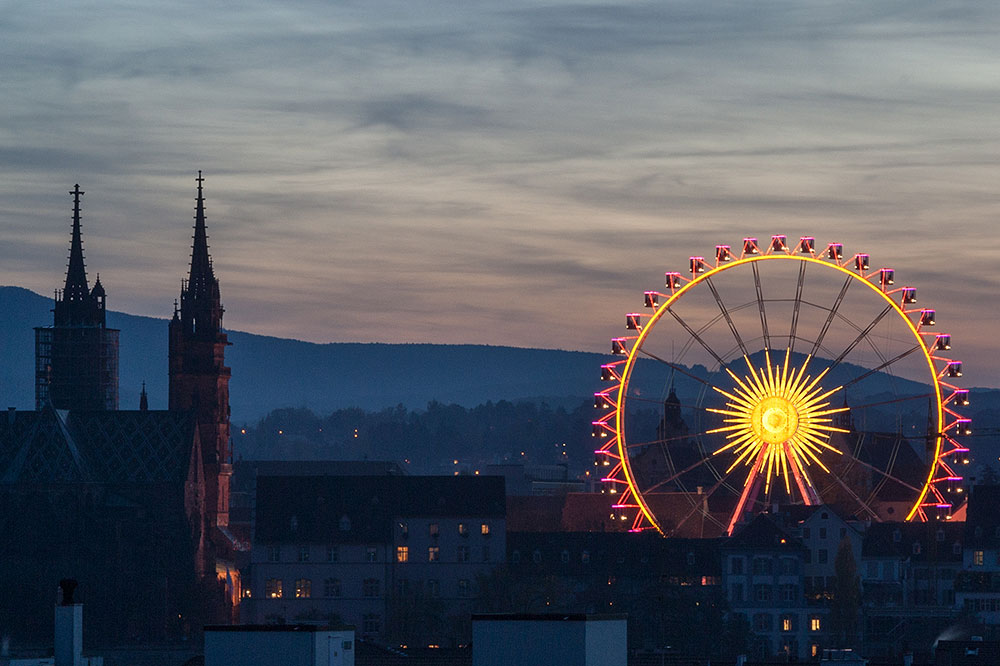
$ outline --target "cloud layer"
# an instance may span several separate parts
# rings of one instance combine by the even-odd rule
[[[742,236],[812,235],[893,266],[952,331],[972,384],[998,385],[1000,358],[992,352],[997,322],[997,167],[1000,160],[1000,57],[995,47],[1000,8],[983,3],[675,2],[671,3],[303,2],[243,2],[238,10],[191,2],[77,3],[58,12],[30,2],[8,7],[0,21],[0,229],[0,281],[48,293],[61,282],[69,233],[70,188],[78,181],[84,190],[85,245],[91,277],[99,271],[114,309],[168,316],[187,262],[196,169],[204,169],[212,249],[231,327],[316,341],[467,342],[604,351],[646,289],[658,287],[664,270],[682,270],[690,254],[710,254],[715,243],[738,244]]]

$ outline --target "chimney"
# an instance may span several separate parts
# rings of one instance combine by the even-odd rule
[[[77,586],[77,581],[73,579],[64,579],[59,581],[59,591],[55,609],[54,666],[82,666],[82,659],[83,605],[74,602],[74,592]]]

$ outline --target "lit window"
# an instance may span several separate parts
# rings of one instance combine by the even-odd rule
[[[299,579],[295,581],[295,598],[311,598],[311,580],[307,579]]]
[[[402,563],[408,562],[408,546],[398,546],[396,550],[396,561]]]
[[[280,579],[272,578],[266,581],[265,588],[265,596],[268,598],[282,598],[282,582]]]
[[[438,537],[440,530],[439,524],[435,523],[431,523],[428,527],[429,537]]]
[[[782,631],[789,632],[793,631],[793,618],[787,615],[782,617]]]
[[[428,547],[428,562],[436,562],[440,561],[440,548],[437,546]]]
[[[327,578],[324,582],[324,596],[333,598],[341,596],[341,584],[339,579],[333,578]]]
[[[380,581],[376,578],[368,578],[363,581],[362,593],[365,598],[377,598],[380,594]]]
[[[298,562],[308,562],[310,554],[308,546],[300,546],[298,552]]]
[[[365,561],[370,562],[378,562],[377,549],[375,546],[367,546],[366,548]]]
[[[482,523],[481,526],[481,534],[484,536],[488,536],[490,533],[490,525],[487,523]]]
[[[817,616],[812,616],[810,619],[810,630],[815,632],[821,630],[821,618]]]
[[[459,546],[457,550],[457,562],[468,562],[470,558],[469,548],[466,546]]]
[[[468,536],[469,533],[467,525],[464,523],[458,523],[458,534],[461,536]]]
[[[975,550],[973,553],[973,566],[984,566],[984,551],[980,550]]]
[[[817,657],[819,653],[819,645],[817,644],[812,644],[810,647],[810,656],[813,657]]]

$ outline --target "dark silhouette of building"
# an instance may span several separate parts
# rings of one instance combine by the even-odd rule
[[[80,186],[74,187],[74,223],[66,288],[56,296],[54,327],[38,329],[39,407],[33,412],[10,410],[0,421],[0,554],[5,564],[0,574],[0,617],[15,618],[0,628],[17,642],[40,641],[39,614],[49,613],[50,591],[62,577],[75,577],[86,585],[92,634],[85,639],[94,645],[184,637],[207,622],[231,621],[240,596],[240,576],[232,561],[242,546],[227,530],[230,468],[228,383],[230,371],[224,364],[225,334],[221,332],[222,306],[208,251],[201,175],[199,171],[191,273],[182,290],[182,304],[169,325],[169,410],[151,410],[144,386],[137,410],[117,410],[117,331],[105,327],[105,293],[99,282],[88,292],[84,268],[79,213]]]
[[[92,291],[88,286],[83,253],[80,212],[80,197],[84,194],[77,183],[71,193],[74,198],[72,232],[69,259],[64,289],[55,292],[53,326],[35,328],[36,348],[36,410],[50,402],[57,409],[100,410],[116,410],[118,406],[118,330],[106,327],[106,294],[98,276]]]
[[[228,526],[229,489],[231,474],[229,383],[231,372],[225,365],[224,353],[228,342],[222,327],[223,308],[221,302],[219,286],[209,254],[201,171],[199,171],[191,265],[189,277],[182,285],[179,310],[176,306],[169,327],[169,410],[191,410],[196,420],[203,451],[205,475],[205,502],[210,525],[225,530]]]

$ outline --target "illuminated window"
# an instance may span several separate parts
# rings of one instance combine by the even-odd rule
[[[308,546],[300,546],[298,552],[298,562],[308,562],[310,555]]]
[[[341,584],[339,579],[333,578],[327,578],[324,582],[324,596],[332,598],[341,597]]]
[[[280,562],[280,546],[273,545],[267,547],[267,561],[272,562]]]
[[[490,525],[487,523],[482,523],[481,526],[481,534],[484,536],[488,536],[490,533]]]
[[[404,563],[409,561],[408,554],[408,546],[398,546],[396,549],[396,558],[397,562]]]
[[[461,536],[468,536],[469,533],[467,525],[464,523],[458,523],[458,534]]]
[[[428,562],[436,562],[440,561],[440,548],[437,546],[432,546],[428,548]]]
[[[429,579],[427,582],[428,595],[432,598],[436,598],[440,597],[440,584],[438,580],[434,579]]]
[[[368,562],[378,562],[377,548],[374,546],[366,546],[365,561]]]
[[[435,523],[431,523],[428,527],[429,536],[434,537],[438,537],[440,532],[439,524]]]
[[[470,559],[469,547],[465,546],[459,546],[457,550],[457,562],[468,562]]]
[[[793,617],[789,615],[784,615],[786,616],[782,616],[781,623],[783,632],[789,632],[794,631],[794,626]]]
[[[299,579],[295,581],[295,598],[311,598],[311,580],[307,579]]]
[[[810,649],[810,656],[813,657],[817,657],[819,654],[819,645],[817,644],[811,644]]]
[[[464,598],[470,596],[470,585],[469,580],[465,579],[459,579],[458,582],[458,596]]]
[[[282,598],[282,582],[280,579],[272,578],[266,581],[265,588],[265,596],[268,598]]]
[[[821,618],[817,616],[812,616],[810,619],[810,630],[814,632],[821,630]]]
[[[367,598],[377,598],[380,594],[380,581],[376,578],[368,578],[363,580],[362,595]]]
[[[984,551],[980,550],[975,550],[973,553],[973,566],[984,566]]]

